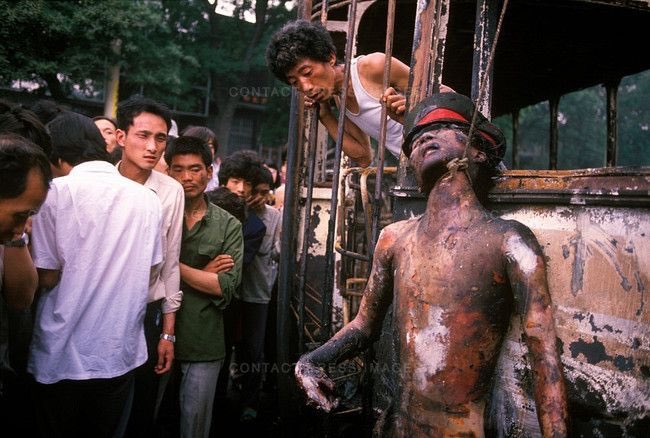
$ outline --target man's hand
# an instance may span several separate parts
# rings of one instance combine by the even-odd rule
[[[171,368],[174,357],[174,343],[168,340],[160,339],[157,348],[158,360],[155,366],[154,370],[156,374],[163,374],[168,372]]]
[[[396,91],[392,86],[386,89],[381,98],[381,102],[386,105],[387,111],[388,116],[394,120],[402,124],[404,123],[404,116],[406,105],[406,97]]]
[[[256,212],[262,211],[267,201],[267,197],[259,193],[255,193],[248,198],[246,202],[249,208]]]
[[[208,272],[216,274],[224,272],[228,272],[234,265],[234,261],[232,257],[228,254],[220,254],[210,261],[202,270]]]
[[[307,361],[301,360],[296,364],[294,372],[298,383],[301,388],[307,396],[309,404],[328,413],[338,406],[339,400],[334,394],[335,386],[334,382],[327,376],[323,369],[312,364]]]

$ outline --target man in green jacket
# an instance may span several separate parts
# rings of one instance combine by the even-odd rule
[[[220,369],[225,355],[223,313],[240,283],[243,253],[243,241],[240,221],[224,210],[208,202],[204,192],[212,173],[212,160],[210,151],[204,142],[194,137],[181,136],[171,141],[165,153],[165,159],[169,166],[169,174],[183,185],[185,196],[185,215],[180,256],[181,286],[184,293],[183,303],[177,314],[176,327],[176,357],[181,373],[179,394],[180,406],[180,431],[182,437],[209,437],[214,396]]]

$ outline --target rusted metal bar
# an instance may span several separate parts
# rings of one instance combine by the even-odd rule
[[[327,0],[322,0],[321,3],[321,14],[320,18],[321,24],[325,25],[327,22],[329,1]]]
[[[309,316],[312,321],[313,324],[320,328],[322,327],[322,323],[321,325],[320,322],[318,315],[316,315],[313,311],[308,308],[306,308],[305,311],[305,313]]]
[[[298,183],[297,165],[298,151],[297,143],[298,130],[298,93],[292,88],[287,155],[287,176],[285,184],[285,200],[283,214],[281,250],[282,255],[279,266],[278,290],[277,323],[276,331],[277,337],[276,343],[278,363],[292,363],[289,354],[289,345],[285,340],[289,339],[290,327],[290,317],[288,309],[293,288],[293,274],[295,247],[293,215],[296,209],[295,194]],[[281,407],[281,413],[285,419],[289,414],[289,403],[290,395],[289,391],[290,379],[288,373],[280,373],[278,377],[280,387],[278,396]]]
[[[477,0],[474,40],[474,49],[471,94],[471,98],[476,104],[477,109],[484,115],[489,118],[491,110],[492,69],[489,66],[491,49],[495,38],[499,1],[497,0]],[[485,91],[483,96],[480,96],[480,89],[483,82],[485,82]]]
[[[345,61],[344,79],[342,89],[339,112],[337,136],[333,169],[332,196],[330,208],[331,213],[328,222],[328,230],[326,250],[326,255],[325,278],[323,286],[323,302],[321,318],[323,329],[321,333],[321,340],[324,342],[329,339],[331,330],[331,318],[332,298],[334,283],[334,246],[336,215],[338,200],[338,190],[341,159],[341,153],[344,128],[346,99],[350,77],[350,67],[352,51],[352,43],[355,30],[357,0],[352,0],[348,12],[348,26]]]
[[[368,252],[372,260],[375,246],[379,232],[379,222],[381,210],[383,170],[385,158],[385,148],[387,132],[387,109],[385,105],[382,105],[381,114],[381,121],[379,137],[377,172],[375,181],[374,208],[372,218],[372,232],[368,244]],[[385,60],[382,85],[384,91],[390,86],[390,78],[393,44],[394,21],[396,4],[396,0],[389,0],[387,7],[387,26],[385,46]]]
[[[417,4],[414,34],[407,95],[407,111],[428,95],[439,90],[442,77],[442,62],[446,38],[449,9],[448,0],[418,0]],[[402,153],[397,178],[397,186],[392,190],[400,193],[395,199],[395,212],[410,210],[411,206],[403,209],[402,203],[407,203],[413,198],[420,200],[420,195],[413,175],[409,168],[407,159]],[[405,219],[398,214],[393,214],[396,220]]]
[[[615,81],[606,83],[607,103],[607,142],[606,165],[608,167],[616,166],[617,156],[617,118],[618,88],[620,83],[620,79]]]
[[[512,114],[512,169],[520,169],[520,163],[518,147],[519,118],[520,113],[518,108]]]
[[[553,170],[557,170],[558,150],[558,122],[559,102],[560,100],[558,96],[554,96],[549,100],[550,124],[550,133],[549,156],[549,169]]]
[[[299,312],[298,327],[302,327],[304,323],[304,310],[305,304],[304,300],[306,276],[308,251],[310,242],[309,238],[311,227],[311,215],[316,157],[316,145],[318,129],[319,106],[315,106],[310,111],[308,143],[307,160],[307,190],[304,210],[305,216],[302,239],[302,245],[299,272],[299,286],[298,291],[299,303],[298,310]],[[298,330],[298,349],[301,354],[304,352],[304,347],[302,331]]]

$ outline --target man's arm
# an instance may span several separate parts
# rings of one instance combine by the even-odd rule
[[[182,226],[184,214],[184,192],[179,184],[173,197],[174,201],[171,209],[172,213],[170,225],[167,235],[162,237],[166,240],[164,259],[159,275],[165,290],[165,297],[161,306],[162,316],[162,333],[175,336],[175,324],[176,312],[181,305],[182,295],[180,288],[180,271],[179,262],[182,237]],[[163,374],[170,370],[174,357],[174,345],[170,340],[160,339],[157,348],[158,360],[154,369],[157,374]]]
[[[216,297],[221,297],[228,301],[241,281],[241,272],[243,257],[243,239],[240,224],[233,216],[225,226],[224,243],[222,248],[223,254],[218,255],[201,269],[193,268],[183,263],[180,263],[181,276],[182,280],[194,289]]]
[[[38,283],[39,279],[27,246],[21,247],[4,247],[3,263],[4,265],[2,288],[8,307],[15,310],[26,310],[31,306]]]
[[[567,401],[561,362],[557,348],[552,305],[548,287],[544,258],[543,254],[533,233],[523,225],[518,224],[517,229],[507,233],[504,242],[504,252],[506,256],[508,274],[522,320],[522,325],[530,355],[534,386],[534,392],[540,426],[543,436],[567,436],[567,424],[568,418]]]
[[[307,395],[310,403],[327,412],[336,407],[338,402],[334,394],[334,383],[324,372],[323,367],[329,364],[337,364],[347,359],[354,357],[364,350],[379,333],[385,314],[392,300],[393,279],[392,274],[392,253],[391,248],[396,240],[396,235],[387,228],[382,231],[376,246],[372,270],[360,304],[359,312],[355,318],[328,341],[318,348],[302,356],[296,365],[295,374],[299,385]]]
[[[222,296],[221,287],[218,278],[218,274],[227,272],[235,266],[233,258],[227,254],[219,254],[206,265],[203,269],[199,270],[182,263],[180,264],[184,281],[194,288],[213,295],[218,296]]]
[[[410,70],[408,65],[393,57],[391,61],[390,75],[387,89],[383,90],[383,84],[384,68],[386,57],[384,53],[377,52],[365,56],[360,60],[359,69],[360,74],[365,80],[367,87],[371,89],[371,94],[380,99],[387,107],[387,115],[403,125],[406,103],[406,94],[408,85]]]

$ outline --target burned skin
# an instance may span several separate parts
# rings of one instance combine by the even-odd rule
[[[425,162],[436,154],[424,154],[415,147],[411,159],[416,175],[435,178],[424,215],[418,218],[393,224],[384,229],[377,244],[372,271],[357,317],[323,346],[301,358],[297,370],[298,381],[316,405],[327,411],[334,407],[333,385],[327,376],[314,374],[320,365],[339,362],[356,355],[377,335],[388,305],[395,301],[395,325],[400,341],[400,368],[393,434],[399,436],[483,436],[483,416],[486,398],[500,349],[514,308],[520,313],[529,349],[535,387],[535,396],[540,424],[544,436],[566,436],[567,406],[559,356],[555,348],[555,333],[542,253],[533,234],[520,223],[491,217],[478,201],[465,174],[459,171],[452,178],[442,179],[444,172]],[[446,162],[455,151],[440,148]],[[447,135],[437,139],[449,143],[460,139]],[[475,174],[477,169],[470,166],[469,172]]]

